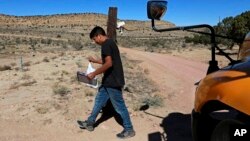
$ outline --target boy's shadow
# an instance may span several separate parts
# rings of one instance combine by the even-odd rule
[[[96,121],[94,126],[96,127],[103,122],[113,117],[115,118],[116,122],[122,126],[123,126],[123,122],[121,117],[115,110],[110,100],[108,100],[106,106],[104,107],[103,108],[101,112],[102,114],[100,118]]]

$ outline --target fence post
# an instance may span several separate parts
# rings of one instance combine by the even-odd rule
[[[108,37],[113,39],[113,40],[117,42],[116,38],[116,34],[117,20],[117,7],[109,7],[108,17],[107,28],[107,35]]]
[[[21,55],[20,59],[20,63],[21,71],[23,71],[23,59]]]

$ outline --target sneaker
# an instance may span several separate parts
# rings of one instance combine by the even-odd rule
[[[86,120],[87,121],[82,121],[78,120],[77,123],[78,123],[80,128],[83,129],[87,129],[89,131],[93,131],[94,129],[94,123],[90,122]]]
[[[129,138],[135,136],[135,131],[133,130],[128,130],[130,131],[123,130],[121,133],[117,134],[117,137],[121,139]]]

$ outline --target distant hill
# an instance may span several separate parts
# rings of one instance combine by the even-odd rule
[[[107,20],[108,16],[103,14],[93,13],[84,13],[80,14],[76,13],[78,14],[59,14],[55,15],[39,16],[12,16],[8,15],[0,14],[0,26],[3,27],[28,28],[26,27],[32,28],[36,27],[37,28],[48,28],[61,29],[64,31],[69,31],[69,30],[77,32],[83,32],[83,30],[87,30],[90,29],[96,25],[97,25],[101,26],[105,28],[107,25]],[[150,26],[151,22],[149,21],[127,20],[118,19],[118,21],[120,20],[125,21],[126,25],[125,25],[127,29],[135,30],[150,29]],[[158,22],[162,25],[163,24],[168,27],[175,26],[173,23],[162,21]],[[83,29],[81,30],[75,30],[77,29]]]
[[[36,46],[40,47],[47,44],[54,46],[64,46],[65,49],[68,46],[74,46],[73,44],[78,44],[79,48],[82,46],[88,46],[91,44],[91,40],[89,38],[89,33],[93,27],[97,26],[95,25],[102,26],[105,30],[107,27],[107,23],[108,15],[95,13],[77,13],[73,14],[59,14],[55,15],[35,16],[15,16],[0,14],[0,49],[6,46],[24,44],[37,48]],[[149,44],[144,42],[152,42],[147,39],[156,38],[164,38],[171,39],[182,38],[191,34],[180,31],[159,33],[152,30],[150,20],[145,21],[133,20],[128,20],[118,19],[118,21],[125,21],[125,28],[129,29],[121,34],[117,31],[117,35],[122,45],[128,45],[127,42],[131,42],[130,47],[137,46],[143,46],[147,45]],[[176,26],[172,23],[167,21],[157,21],[157,25],[160,28],[166,28]],[[142,39],[146,39],[143,42]]]

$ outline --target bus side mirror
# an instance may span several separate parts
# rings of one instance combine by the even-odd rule
[[[157,0],[159,1],[148,1],[147,6],[147,14],[149,19],[152,19],[159,20],[163,17],[167,10],[167,1],[163,1]]]

